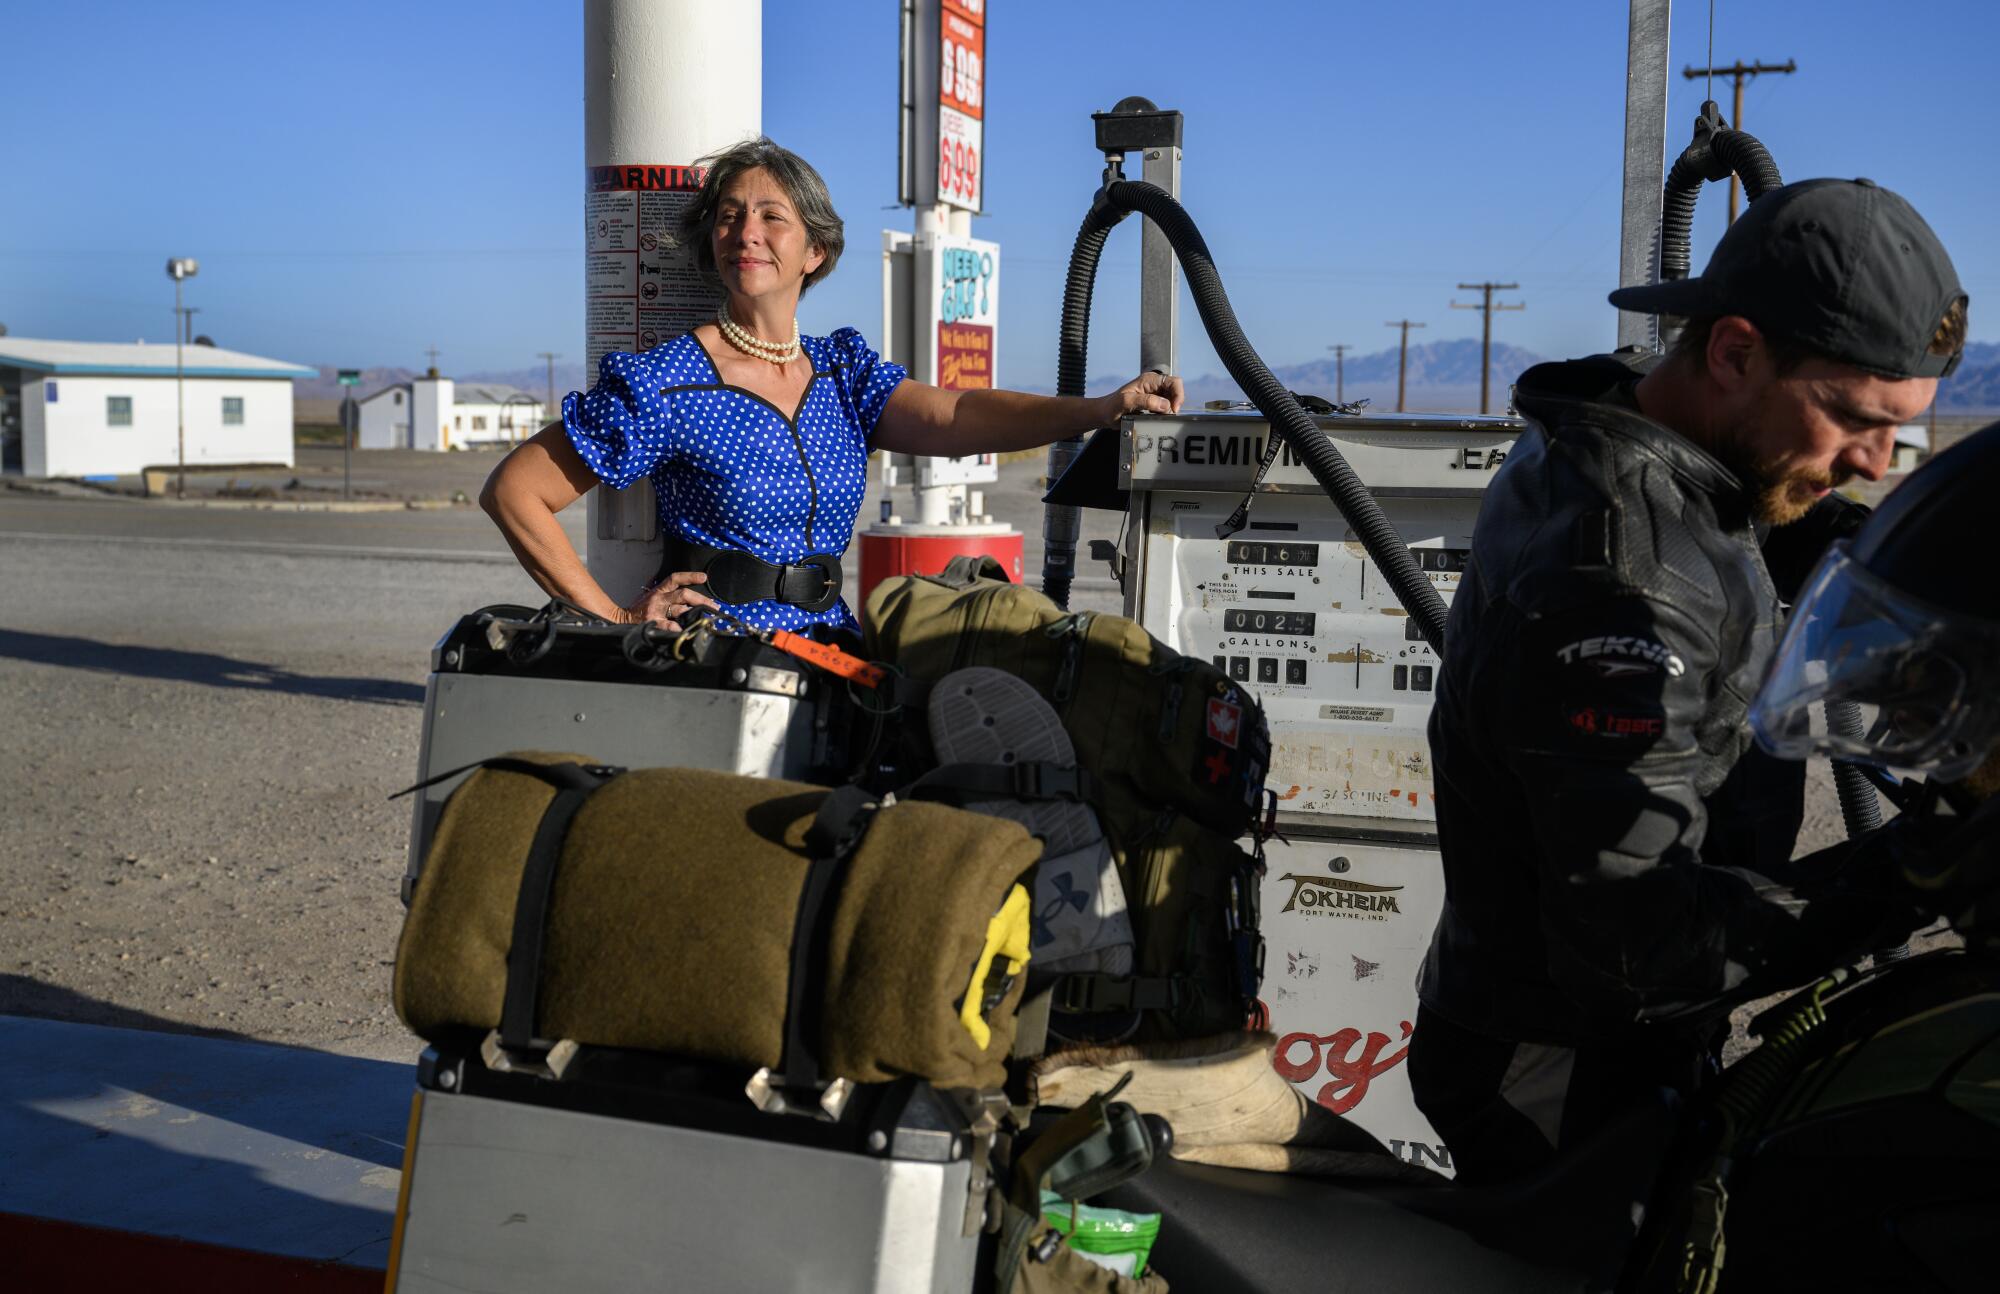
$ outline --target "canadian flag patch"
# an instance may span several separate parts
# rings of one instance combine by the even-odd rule
[[[1207,703],[1206,715],[1207,737],[1232,749],[1238,746],[1242,714],[1241,707],[1219,699],[1210,699]]]

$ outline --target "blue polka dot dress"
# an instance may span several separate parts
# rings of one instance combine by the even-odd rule
[[[726,384],[706,350],[691,331],[640,354],[613,352],[600,359],[598,381],[588,393],[571,393],[563,399],[563,423],[578,453],[602,481],[618,490],[649,476],[657,494],[661,530],[710,547],[738,549],[770,563],[794,564],[813,552],[843,553],[850,541],[865,489],[870,438],[888,398],[907,373],[902,366],[882,360],[852,327],[823,338],[801,337],[801,349],[815,369],[794,417],[743,388]],[[773,599],[730,606],[732,612],[759,629],[857,628],[855,616],[844,600],[817,614]]]

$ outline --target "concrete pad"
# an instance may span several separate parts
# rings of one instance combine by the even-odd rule
[[[0,1137],[9,1170],[0,1174],[0,1213],[364,1268],[386,1267],[414,1078],[414,1063],[370,1061],[297,1048],[16,1017],[0,1017]]]

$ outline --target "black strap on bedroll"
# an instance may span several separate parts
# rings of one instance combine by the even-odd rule
[[[509,948],[499,1036],[501,1046],[510,1051],[528,1051],[538,1047],[535,1027],[549,904],[558,861],[569,827],[591,793],[625,770],[604,766],[587,767],[573,763],[543,764],[509,757],[481,761],[480,767],[520,773],[538,778],[556,788],[556,794],[540,820],[524,866]]]
[[[810,1093],[819,1087],[822,1075],[819,1050],[823,1020],[823,992],[830,939],[829,908],[851,858],[880,803],[859,786],[847,785],[832,791],[823,802],[805,836],[810,862],[793,929],[782,1052],[776,1068],[779,1086],[792,1093]]]
[[[772,564],[740,550],[710,547],[675,536],[667,536],[656,582],[675,572],[702,571],[709,577],[699,590],[723,603],[738,604],[774,599],[814,613],[830,609],[842,596],[843,572],[839,554],[815,553],[794,564]]]
[[[509,948],[500,1030],[500,1045],[510,1050],[531,1050],[536,1044],[535,1029],[542,959],[546,938],[548,911],[557,865],[569,827],[589,795],[610,779],[599,771],[571,763],[544,765],[516,759],[487,760],[483,766],[532,775],[554,786],[557,792],[540,820],[524,866]]]

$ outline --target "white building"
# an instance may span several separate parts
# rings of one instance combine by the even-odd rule
[[[173,466],[179,459],[175,345],[75,342],[0,336],[0,406],[19,407],[19,469],[28,476],[82,477],[137,474],[145,468]],[[179,395],[184,398],[185,462],[191,466],[294,465],[292,380],[318,376],[313,368],[208,346],[183,346]]]
[[[1907,424],[1898,428],[1892,453],[1892,460],[1888,470],[1890,474],[1905,473],[1912,470],[1931,453],[1931,440],[1928,428],[1920,424]]]
[[[441,450],[464,447],[514,443],[532,435],[544,424],[544,402],[512,387],[493,383],[457,383],[452,379],[428,376],[378,390],[361,401],[359,448]]]

